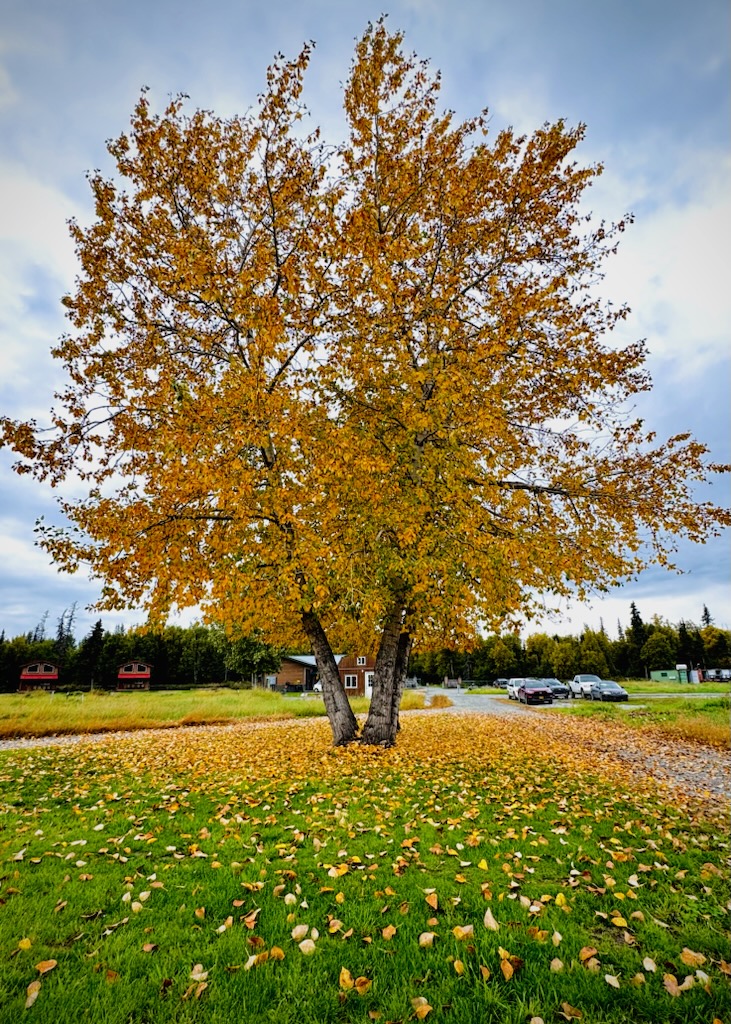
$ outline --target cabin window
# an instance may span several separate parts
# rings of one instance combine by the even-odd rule
[[[344,684],[346,689],[353,689],[357,688],[357,675],[346,674],[345,677]]]
[[[53,673],[55,667],[49,664],[44,664],[43,667],[43,672],[46,673]]]
[[[365,666],[367,660],[365,656],[358,656],[356,660],[357,667],[358,666]]]
[[[34,664],[27,666],[26,671],[27,674],[38,673],[39,669],[39,664]]]

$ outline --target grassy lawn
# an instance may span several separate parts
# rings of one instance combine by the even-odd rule
[[[692,701],[682,698],[653,698],[642,705],[640,696],[633,695],[632,701],[622,704],[615,704],[580,701],[573,701],[564,713],[583,718],[601,720],[605,722],[620,721],[625,725],[647,732],[666,735],[673,738],[710,744],[714,746],[729,748],[731,744],[731,731],[729,718],[731,705],[728,697],[700,698]]]
[[[634,680],[618,680],[623,687],[631,694],[706,694],[719,693],[727,695],[731,692],[731,684],[727,682],[706,682],[695,684],[688,684],[642,679]]]
[[[0,695],[0,738],[127,730],[143,728],[186,726],[202,724],[224,724],[247,718],[272,720],[325,715],[323,701],[320,695],[277,694],[264,690],[234,690],[223,688],[211,690],[132,692],[99,692],[72,695],[32,693]],[[424,694],[406,691],[401,705],[405,710],[424,707]],[[368,703],[363,697],[350,701],[356,713],[367,712]]]
[[[610,752],[625,734],[602,722],[603,755],[588,745],[597,721],[573,716],[456,717],[428,714],[406,717],[397,749],[331,748],[327,723],[316,720],[161,732],[73,746],[2,752],[0,763],[0,1021],[30,1018],[45,1024],[166,1024],[170,1022],[309,1024],[427,1021],[496,1024],[580,1020],[586,1024],[649,1022],[704,1024],[731,1021],[728,915],[728,823],[650,783],[638,784]]]

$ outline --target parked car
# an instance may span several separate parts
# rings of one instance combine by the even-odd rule
[[[498,678],[494,680],[493,685],[494,687],[506,689],[508,685],[509,680],[505,678]]]
[[[528,677],[524,679],[517,691],[517,698],[520,703],[531,704],[553,704],[553,693],[550,687],[541,679]]]
[[[509,699],[518,700],[518,689],[524,681],[523,677],[514,677],[507,681],[507,694]]]
[[[592,684],[601,681],[597,675],[591,674],[577,674],[567,684],[570,692],[569,696],[573,698],[588,698],[590,689]]]
[[[629,695],[627,691],[614,681],[608,680],[601,680],[591,685],[589,696],[590,700],[613,701],[625,701],[629,700]]]
[[[565,698],[569,697],[569,689],[568,685],[555,678],[545,678],[542,681],[551,688],[554,698]]]

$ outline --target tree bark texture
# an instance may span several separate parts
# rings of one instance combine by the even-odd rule
[[[392,746],[395,742],[399,724],[399,707],[411,644],[411,635],[402,626],[405,610],[401,601],[395,601],[385,624],[375,664],[372,696],[368,717],[361,736],[361,743],[372,745]]]
[[[303,612],[302,617],[303,627],[311,645],[316,661],[320,680],[322,685],[325,708],[331,727],[335,746],[344,745],[354,740],[357,734],[358,724],[348,701],[328,639],[317,616],[310,612]]]

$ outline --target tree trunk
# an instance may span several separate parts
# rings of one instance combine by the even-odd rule
[[[333,735],[334,746],[344,745],[354,740],[357,734],[358,724],[350,705],[339,675],[337,667],[329,642],[317,616],[310,612],[303,612],[302,617],[303,627],[309,639],[316,661],[320,680],[322,684],[324,702]]]
[[[388,746],[394,745],[399,725],[398,712],[411,644],[410,634],[402,626],[405,610],[401,601],[395,601],[385,625],[375,663],[372,697],[368,716],[360,741],[365,744]]]

